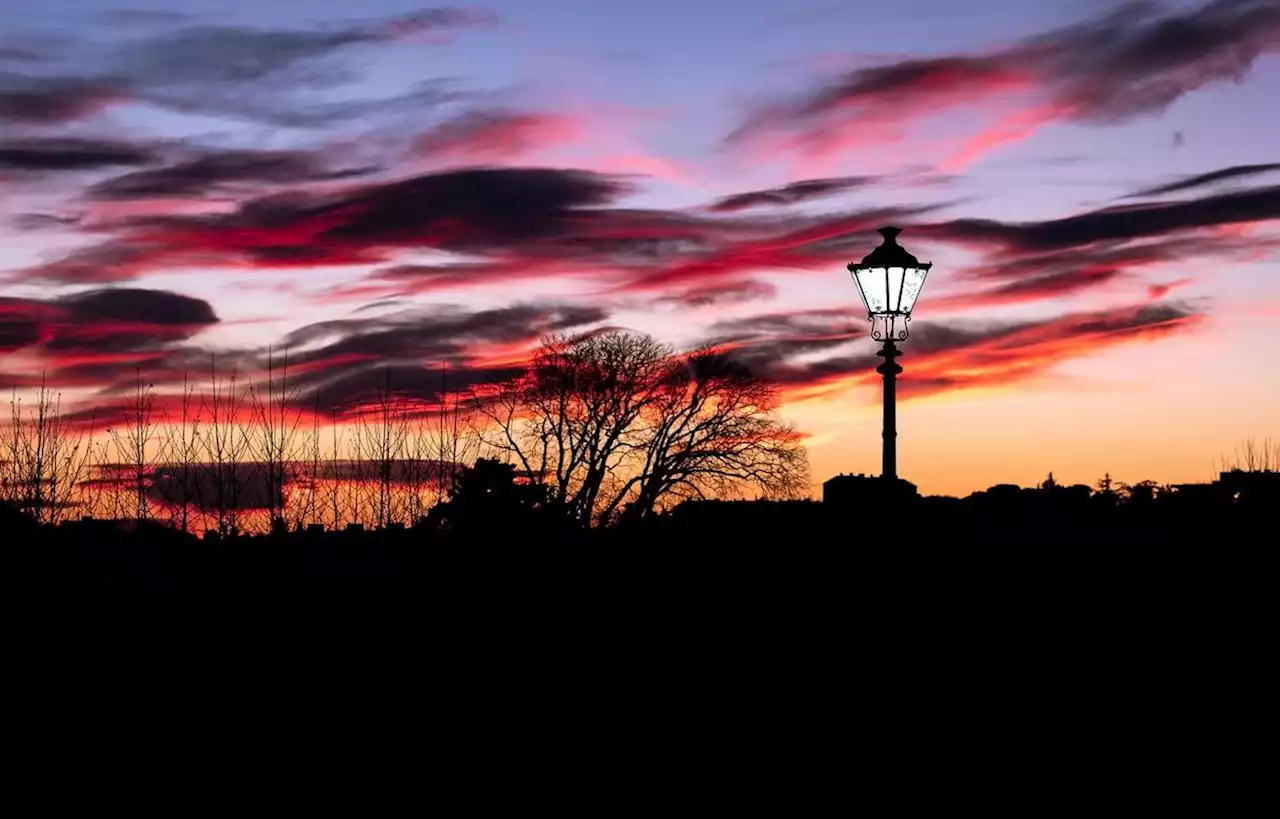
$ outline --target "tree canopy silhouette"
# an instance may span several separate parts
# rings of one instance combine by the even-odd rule
[[[544,486],[517,481],[516,466],[487,458],[478,458],[473,466],[458,469],[452,498],[433,506],[428,515],[428,523],[436,528],[468,530],[512,527],[529,523],[532,514],[545,509],[546,492]]]
[[[481,413],[490,421],[485,443],[515,460],[533,482],[547,487],[549,504],[562,508],[571,519],[584,527],[643,517],[686,498],[727,497],[749,490],[766,497],[796,497],[808,489],[807,457],[798,434],[777,416],[777,389],[725,354],[710,347],[681,353],[642,334],[612,331],[594,335],[545,339],[524,376],[500,385],[480,398]]]

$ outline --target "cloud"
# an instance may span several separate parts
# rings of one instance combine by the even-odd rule
[[[157,343],[187,338],[219,321],[212,308],[206,301],[167,291],[124,288],[103,288],[47,300],[9,298],[0,302],[0,315],[13,322],[22,322],[35,326],[38,330],[31,336],[50,349],[138,349]]]
[[[8,61],[11,62],[38,62],[42,59],[37,52],[27,48],[12,46],[0,46],[0,62]]]
[[[80,218],[72,215],[61,215],[38,213],[26,213],[16,215],[9,221],[17,230],[32,231],[45,230],[72,227],[80,223]]]
[[[220,116],[284,128],[312,129],[359,120],[365,120],[389,114],[416,113],[464,98],[462,93],[452,90],[443,82],[423,82],[411,91],[383,98],[367,99],[329,100],[303,99],[296,96],[282,97],[289,89],[256,89],[252,91],[194,92],[151,94],[148,102],[178,113],[205,116]]]
[[[1106,347],[1192,329],[1205,317],[1202,312],[1181,304],[1145,304],[1096,311],[1072,313],[1044,320],[986,325],[953,325],[925,322],[914,323],[911,337],[903,346],[906,371],[899,384],[900,395],[909,398],[957,389],[1001,387],[1043,375],[1061,362],[1093,354]],[[881,379],[874,369],[878,362],[865,317],[846,310],[819,310],[772,314],[712,325],[707,340],[781,385],[791,398],[812,397]],[[863,352],[838,352],[859,339],[866,345]]]
[[[1022,223],[972,218],[918,221],[941,206],[878,209],[811,215],[781,213],[763,216],[619,207],[617,202],[633,188],[617,178],[578,169],[480,167],[449,170],[402,179],[345,185],[323,191],[289,191],[249,198],[231,212],[140,216],[95,223],[105,241],[13,274],[12,279],[86,284],[125,281],[156,269],[211,268],[297,269],[317,265],[376,265],[363,280],[324,291],[326,302],[366,301],[480,285],[561,276],[587,276],[607,293],[651,296],[660,303],[690,305],[768,297],[764,290],[738,287],[751,274],[832,269],[862,255],[877,241],[871,233],[883,224],[911,224],[912,235],[984,254],[980,263],[952,278],[978,287],[943,295],[937,307],[966,308],[1067,296],[1135,277],[1143,268],[1196,257],[1227,259],[1260,252],[1266,241],[1231,232],[1280,217],[1280,188],[1254,188],[1180,201],[1160,201],[1097,209],[1056,219]],[[255,172],[275,180],[332,173],[305,154],[263,152],[134,172],[104,183],[95,190],[136,195],[185,192]],[[472,257],[427,264],[405,258],[420,251],[442,251]]]
[[[102,12],[99,16],[102,22],[111,25],[134,26],[168,26],[181,24],[192,20],[190,15],[177,12],[154,9],[112,9]]]
[[[150,88],[241,87],[286,78],[289,82],[326,85],[345,76],[309,68],[309,64],[356,46],[390,42],[421,34],[438,33],[490,22],[491,16],[463,9],[443,8],[421,11],[408,15],[345,25],[305,29],[271,29],[221,25],[194,25],[132,42],[119,49],[114,62],[115,70]]]
[[[1001,102],[1016,105],[1017,110],[960,147],[948,164],[961,166],[994,146],[1027,137],[1045,124],[1057,121],[1106,125],[1160,112],[1185,95],[1213,83],[1242,80],[1260,56],[1280,49],[1280,6],[1272,0],[1215,0],[1194,9],[1171,9],[1153,2],[1129,2],[1095,19],[1059,29],[983,53],[945,55],[858,68],[833,77],[799,95],[761,105],[728,137],[731,144],[759,144],[812,156],[831,152],[868,138],[896,139],[914,122],[946,110]]]
[[[92,117],[112,105],[127,100],[130,96],[126,85],[112,81],[70,78],[29,78],[0,74],[0,122],[24,125],[54,125],[68,123]]]
[[[1280,163],[1269,163],[1233,166],[1183,178],[1170,183],[1145,189],[1129,195],[1123,198],[1145,198],[1181,192],[1239,178],[1280,171]]]
[[[1194,279],[1184,277],[1171,281],[1152,284],[1148,288],[1148,295],[1154,301],[1162,299],[1169,294],[1172,290],[1190,285],[1195,283]]]
[[[1280,185],[1218,194],[1192,200],[1148,203],[1100,209],[1062,218],[1037,222],[1009,223],[978,219],[960,219],[949,222],[915,226],[912,230],[933,238],[956,240],[986,247],[1001,247],[1026,251],[1053,251],[1095,243],[1144,239],[1202,228],[1263,221],[1280,218]]]
[[[695,287],[663,296],[655,300],[655,304],[691,308],[703,307],[716,305],[723,306],[770,300],[777,295],[777,288],[769,283],[752,279],[740,280],[742,281],[718,282],[703,286]]]
[[[111,167],[144,165],[156,161],[157,155],[153,148],[118,141],[63,137],[56,138],[0,140],[0,169],[36,172],[92,170]]]
[[[402,179],[350,185],[326,191],[288,191],[245,200],[233,212],[149,215],[97,221],[92,228],[105,238],[99,243],[11,274],[12,280],[93,283],[127,281],[153,270],[173,271],[188,268],[300,269],[313,266],[378,265],[363,281],[326,291],[324,301],[386,298],[479,284],[554,276],[585,276],[610,293],[702,299],[715,291],[728,298],[725,282],[758,272],[808,271],[840,264],[863,254],[875,228],[930,212],[934,207],[880,208],[824,215],[714,216],[702,212],[618,207],[616,202],[633,188],[616,177],[567,168],[479,168],[449,170]],[[435,265],[406,259],[420,251],[442,251],[474,257]]]
[[[582,132],[582,125],[567,115],[522,112],[504,109],[480,109],[465,112],[436,126],[414,141],[414,153],[427,159],[475,163],[511,159],[578,138]]]
[[[65,282],[129,280],[151,266],[175,267],[195,263],[211,266],[301,267],[386,262],[400,249],[423,248],[491,252],[563,233],[577,218],[589,218],[586,208],[610,201],[628,188],[619,182],[586,172],[548,169],[465,169],[352,187],[335,193],[287,192],[246,200],[232,213],[143,217],[105,228],[115,234],[108,242],[25,271],[25,277]]]
[[[520,263],[472,262],[429,264],[404,264],[376,270],[358,282],[333,288],[317,295],[316,300],[327,303],[346,303],[366,299],[384,299],[534,278],[539,275],[552,275],[563,270],[544,260],[525,260]]]
[[[948,280],[963,284],[956,292],[929,297],[934,309],[969,309],[1068,296],[1139,278],[1146,269],[1206,259],[1221,263],[1256,261],[1280,246],[1276,240],[1243,232],[1249,227],[1280,218],[1280,186],[1229,192],[1180,201],[1151,202],[1098,209],[1057,219],[1022,223],[968,218],[912,226],[912,235],[950,243],[982,255],[979,263],[950,273]]]
[[[982,289],[929,297],[928,302],[931,310],[984,308],[1074,295],[1133,278],[1144,268],[1203,255],[1225,253],[1230,245],[1241,245],[1218,239],[1171,239],[1133,243],[1109,243],[1082,246],[1048,253],[994,252],[989,254],[984,262],[970,268],[952,272],[951,279],[982,285]]]
[[[102,423],[118,415],[120,390],[129,390],[139,376],[156,387],[157,411],[174,409],[184,376],[201,383],[213,367],[225,377],[235,370],[243,386],[263,378],[271,355],[277,379],[287,378],[288,391],[300,410],[314,407],[317,399],[325,412],[354,413],[374,399],[388,381],[397,398],[427,407],[438,399],[442,388],[452,391],[508,378],[520,372],[530,348],[547,334],[584,331],[608,319],[603,308],[563,303],[528,303],[476,311],[447,305],[383,315],[343,319],[301,326],[264,348],[217,350],[193,342],[197,334],[219,322],[208,302],[159,289],[100,288],[50,300],[0,298],[0,348],[15,370],[0,373],[0,387],[31,387],[44,381],[53,390],[74,387],[92,390],[95,394],[73,410],[77,419]]]
[[[80,249],[60,258],[31,267],[19,272],[15,277],[26,279],[64,284],[105,284],[131,280],[145,273],[156,264],[165,260],[175,260],[175,254],[168,250],[136,243],[114,241],[108,243]]]
[[[152,367],[169,356],[180,342],[185,342],[219,321],[211,306],[202,300],[163,290],[123,289],[95,289],[49,300],[0,298],[0,352],[22,355],[22,373],[0,373],[2,386],[27,386],[46,378],[51,387],[80,386],[101,386],[141,367]]]
[[[807,271],[828,268],[865,254],[869,242],[874,246],[873,231],[883,225],[898,223],[934,209],[930,207],[914,208],[881,208],[812,217],[790,217],[725,223],[736,226],[734,234],[715,241],[704,241],[635,270],[620,287],[631,292],[658,292],[708,284],[726,278],[737,278],[753,272]]]
[[[359,74],[341,59],[357,49],[391,45],[399,42],[442,43],[450,32],[494,23],[491,13],[460,8],[432,8],[400,16],[309,28],[262,28],[246,26],[195,24],[181,25],[181,18],[157,19],[163,29],[138,33],[122,42],[101,47],[89,42],[73,42],[65,49],[68,78],[0,73],[0,121],[42,125],[60,124],[93,116],[112,104],[123,102],[144,103],[184,113],[231,117],[287,127],[311,127],[446,101],[457,96],[429,83],[409,93],[378,100],[343,100],[316,96],[351,83]],[[142,20],[114,24],[133,30]],[[58,61],[53,53],[42,56],[45,62]]]
[[[581,305],[547,303],[522,305],[471,312],[459,308],[441,307],[384,316],[339,320],[304,326],[282,338],[276,349],[288,349],[293,384],[307,394],[306,402],[317,389],[323,405],[350,408],[369,400],[391,374],[391,387],[399,396],[427,402],[434,401],[441,387],[440,367],[448,365],[450,389],[513,375],[520,367],[527,348],[547,334],[577,331],[606,320],[608,314],[600,308]]]
[[[262,186],[293,185],[348,178],[374,170],[366,168],[330,170],[319,155],[305,151],[228,150],[210,153],[160,168],[136,171],[102,181],[89,188],[86,194],[88,199],[118,201],[177,198],[185,199],[197,198],[213,193],[235,192],[236,185],[247,186],[251,189]],[[4,149],[0,146],[0,165]]]
[[[825,197],[868,185],[876,181],[878,177],[864,176],[802,180],[781,187],[744,192],[719,199],[707,207],[708,211],[720,213],[737,211],[764,206],[779,206],[790,205]]]

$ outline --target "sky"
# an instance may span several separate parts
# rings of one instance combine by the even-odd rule
[[[899,472],[927,494],[964,494],[996,483],[1095,482],[1100,476],[1174,483],[1210,479],[1221,457],[1247,438],[1275,435],[1280,409],[1280,154],[1280,0],[1125,4],[1101,0],[841,2],[512,0],[479,6],[425,7],[398,0],[290,3],[188,0],[150,7],[97,0],[0,1],[0,387],[28,391],[44,379],[76,413],[113,405],[141,371],[162,395],[180,388],[184,372],[207,370],[210,353],[249,371],[267,349],[288,349],[301,385],[341,404],[361,401],[383,370],[430,401],[443,365],[463,384],[509,374],[540,336],[620,326],[681,347],[720,343],[780,386],[784,416],[806,434],[815,485],[836,473],[879,471],[880,388],[869,325],[846,266],[877,246],[879,226],[899,225],[906,249],[933,264],[899,361]]]

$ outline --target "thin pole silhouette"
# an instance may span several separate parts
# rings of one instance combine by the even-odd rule
[[[882,476],[887,480],[897,480],[896,435],[896,377],[904,370],[895,360],[901,353],[891,335],[886,337],[883,347],[877,353],[885,359],[875,370],[883,376],[883,429]]]

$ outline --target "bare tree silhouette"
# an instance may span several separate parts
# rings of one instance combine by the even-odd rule
[[[368,512],[368,521],[358,517],[357,521],[382,528],[401,520],[402,507],[397,489],[403,478],[403,465],[409,431],[407,407],[402,397],[392,389],[390,369],[386,368],[376,388],[373,403],[359,406],[355,409],[353,429],[353,449],[356,465],[355,489],[364,501],[356,504],[359,509]]]
[[[627,502],[627,518],[642,518],[652,513],[662,501],[732,496],[743,486],[752,486],[767,498],[800,498],[808,489],[807,455],[795,430],[777,419],[777,390],[723,353],[705,349],[671,359],[654,400],[644,406],[633,449],[644,461],[603,510],[602,518],[609,521],[621,503]]]
[[[518,461],[530,480],[547,485],[549,502],[564,509],[569,518],[584,526],[607,523],[626,506],[626,518],[642,518],[672,499],[732,493],[746,484],[772,496],[790,496],[807,487],[807,461],[797,435],[776,417],[777,397],[771,386],[722,354],[706,348],[682,356],[645,335],[616,331],[591,336],[548,338],[535,355],[526,375],[482,394],[477,406],[490,423],[484,444]]]
[[[243,427],[244,392],[238,381],[236,369],[226,377],[219,373],[215,356],[211,356],[209,391],[202,398],[201,416],[207,419],[206,433],[202,437],[204,461],[204,474],[198,482],[198,497],[210,492],[212,498],[199,497],[200,507],[205,514],[212,514],[214,526],[219,534],[225,536],[238,533],[241,527],[243,491],[255,466],[246,460],[251,448],[249,438]]]
[[[278,366],[272,349],[268,347],[264,383],[259,387],[251,383],[248,389],[252,418],[251,452],[265,482],[265,492],[269,525],[274,530],[287,529],[287,490],[294,477],[294,464],[298,454],[296,441],[303,415],[297,405],[299,390],[288,382],[288,353],[286,349]]]
[[[91,420],[88,434],[62,414],[61,395],[52,391],[43,376],[32,401],[25,403],[14,391],[12,396],[9,428],[5,437],[3,486],[8,500],[39,523],[55,524],[67,518],[76,503],[80,485],[87,476],[92,458],[90,443],[93,425]]]
[[[143,381],[140,370],[136,370],[134,390],[122,400],[123,424],[107,429],[113,444],[116,467],[127,475],[131,498],[129,506],[130,516],[138,523],[151,518],[151,493],[156,467],[161,461],[164,447],[163,424],[167,418],[156,416],[154,385]]]
[[[464,401],[460,389],[449,386],[447,365],[442,365],[438,407],[432,432],[429,453],[434,467],[433,482],[441,499],[450,499],[457,493],[460,470],[471,465],[479,455],[481,440],[476,431],[476,415],[473,402]]]
[[[1273,471],[1280,471],[1280,441],[1274,441],[1269,437],[1260,440],[1250,437],[1237,445],[1231,458],[1222,457],[1219,471],[1224,472],[1236,470],[1248,472]]]
[[[355,514],[348,516],[344,514],[343,490],[351,484],[342,478],[347,477],[343,465],[342,454],[343,436],[340,425],[340,418],[338,408],[330,406],[330,445],[326,487],[328,491],[327,505],[333,528],[338,528],[344,520],[356,520]]]
[[[195,492],[196,473],[200,444],[199,415],[193,413],[194,386],[184,371],[179,410],[179,421],[176,431],[170,426],[165,455],[171,468],[165,474],[170,503],[177,507],[178,525],[184,533],[189,531],[193,496]]]

